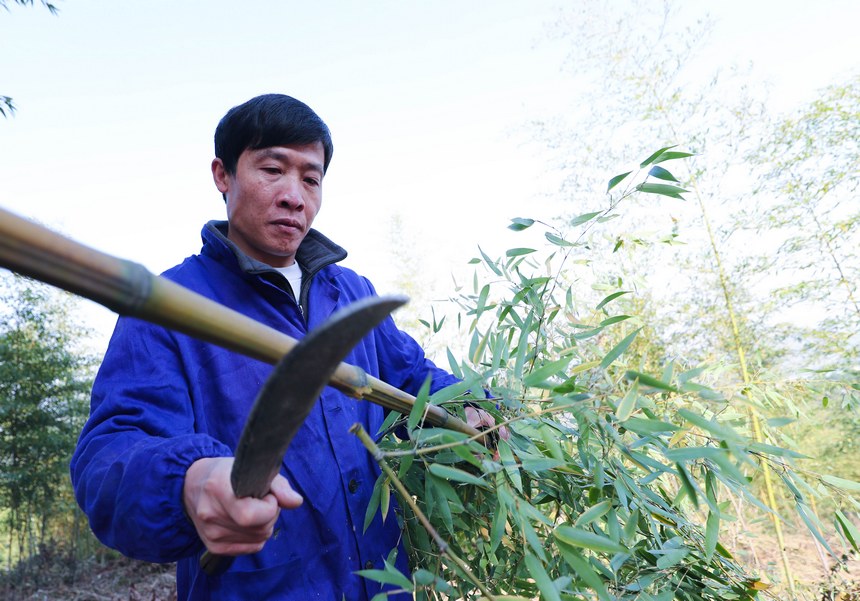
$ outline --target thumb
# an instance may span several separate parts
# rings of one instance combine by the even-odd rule
[[[303,503],[303,497],[293,490],[286,478],[279,473],[273,481],[270,487],[270,491],[275,497],[279,506],[284,509],[293,509],[299,506]]]

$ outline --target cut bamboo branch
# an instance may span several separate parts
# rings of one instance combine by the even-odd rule
[[[438,533],[429,520],[420,509],[414,499],[385,460],[385,456],[360,424],[356,423],[350,428],[350,432],[357,436],[376,461],[389,480],[394,486],[403,502],[409,506],[416,517],[431,537],[442,555],[451,560],[459,569],[481,592],[487,601],[492,601],[496,599],[486,586],[473,574],[466,562],[453,552],[448,544]]]
[[[121,315],[139,318],[272,364],[276,363],[298,343],[289,336],[164,278],[153,274],[140,264],[117,258],[85,246],[0,208],[0,266],[90,299]],[[364,369],[342,362],[330,382],[331,386],[357,399],[369,401],[388,409],[408,415],[415,401],[415,397],[365,373]],[[435,405],[427,405],[425,423],[480,437],[481,433],[460,419]]]

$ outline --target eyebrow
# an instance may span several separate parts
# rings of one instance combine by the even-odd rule
[[[273,148],[266,148],[258,151],[259,155],[258,156],[262,158],[269,158],[283,162],[289,163],[292,162],[289,156],[283,152]],[[309,170],[314,170],[322,174],[323,172],[323,166],[316,162],[308,161],[303,164],[302,167]]]

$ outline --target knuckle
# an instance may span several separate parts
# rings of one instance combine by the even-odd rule
[[[256,512],[246,504],[241,504],[236,510],[233,516],[234,523],[243,528],[248,528],[256,524]]]

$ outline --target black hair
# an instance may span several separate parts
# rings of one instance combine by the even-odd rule
[[[256,97],[229,110],[219,123],[215,131],[215,156],[222,161],[225,171],[234,176],[239,156],[247,149],[260,149],[274,146],[301,145],[321,142],[324,150],[324,173],[330,163],[333,151],[333,145],[328,127],[312,109],[301,101],[283,94],[264,94]]]

